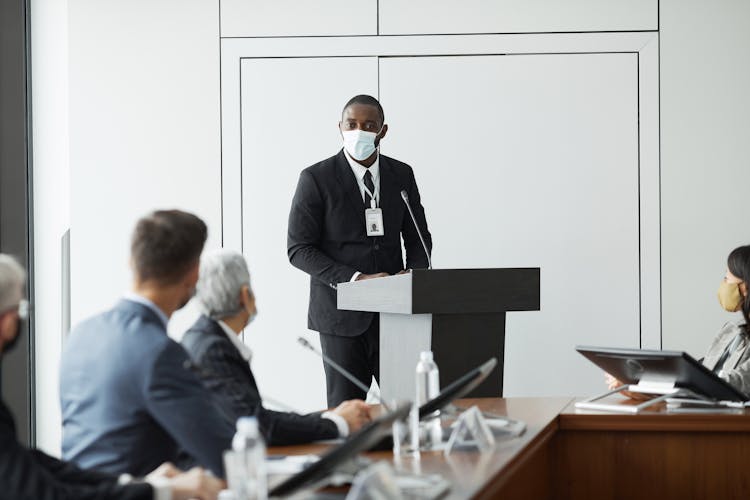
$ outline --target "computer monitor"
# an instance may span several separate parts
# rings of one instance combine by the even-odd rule
[[[654,387],[671,385],[676,388],[687,389],[701,396],[719,401],[747,401],[749,397],[712,372],[688,354],[680,351],[669,351],[577,346],[576,350],[592,362],[622,382],[629,384],[649,384]]]
[[[343,443],[329,450],[316,462],[272,488],[269,492],[270,497],[289,495],[303,488],[312,487],[333,473],[336,469],[361,452],[365,451],[389,432],[394,421],[406,419],[410,411],[411,403],[405,403],[400,405],[392,411],[374,420],[352,435]]]

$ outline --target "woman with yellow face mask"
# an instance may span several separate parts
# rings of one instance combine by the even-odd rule
[[[719,302],[723,308],[729,312],[741,312],[743,317],[744,321],[739,323],[730,322],[724,325],[712,343],[705,357],[702,361],[705,366],[745,394],[750,394],[750,299],[748,295],[748,281],[750,281],[750,245],[737,248],[731,252],[728,258],[728,268],[725,276],[719,287],[718,294]]]
[[[729,312],[741,312],[744,321],[726,323],[715,337],[702,361],[704,365],[743,393],[750,395],[750,297],[748,293],[748,284],[750,280],[750,244],[736,248],[729,254],[726,274],[719,286],[718,299],[721,306]],[[609,388],[613,389],[623,384],[607,373],[606,380]],[[650,399],[648,395],[624,391],[623,394],[635,399]]]

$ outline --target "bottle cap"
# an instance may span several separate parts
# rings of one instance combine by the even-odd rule
[[[237,500],[237,498],[233,491],[225,489],[225,490],[220,491],[217,497],[217,500]]]
[[[433,355],[432,351],[424,351],[420,352],[420,361],[428,362],[432,362],[433,360]]]
[[[245,416],[238,418],[236,425],[236,429],[245,433],[248,432],[258,433],[258,422],[256,417]]]

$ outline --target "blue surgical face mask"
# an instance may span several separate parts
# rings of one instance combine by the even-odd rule
[[[357,129],[342,132],[344,148],[353,159],[360,161],[367,159],[376,151],[375,140],[379,132],[375,133]]]

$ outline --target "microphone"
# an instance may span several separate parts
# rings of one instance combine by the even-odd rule
[[[298,337],[298,343],[318,355],[323,361],[349,380],[359,388],[366,392],[365,393],[369,392],[369,387],[368,387],[344,368],[339,365],[324,354],[316,349],[308,340],[302,337]],[[381,405],[388,411],[393,411],[388,404],[387,404],[377,395],[376,397]]]
[[[431,258],[424,239],[420,229],[418,225],[411,207],[409,202],[409,198],[406,190],[401,190],[400,194],[402,198],[408,209],[410,215],[419,237],[425,253],[428,263],[428,269],[432,269]]]

